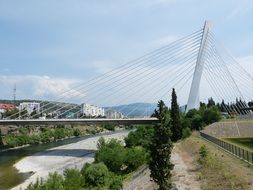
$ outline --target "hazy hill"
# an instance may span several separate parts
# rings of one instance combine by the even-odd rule
[[[131,117],[139,117],[150,116],[154,111],[157,105],[156,103],[132,103],[134,104],[122,105],[110,107],[105,107],[105,110],[115,110],[120,112],[124,114],[123,115]]]

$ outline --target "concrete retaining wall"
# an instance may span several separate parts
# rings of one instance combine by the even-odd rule
[[[231,137],[253,137],[253,120],[251,121],[237,121],[221,122],[217,122],[210,125],[206,127],[205,128],[203,131],[205,133],[212,136],[220,138]]]

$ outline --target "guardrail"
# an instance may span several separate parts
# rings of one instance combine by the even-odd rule
[[[202,132],[200,132],[200,136],[206,140],[211,142],[215,144],[224,150],[240,159],[250,164],[253,164],[253,152],[248,151],[240,147],[229,143],[215,137],[209,135]]]

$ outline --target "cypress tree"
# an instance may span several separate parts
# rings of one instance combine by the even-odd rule
[[[171,139],[171,133],[170,128],[169,115],[168,110],[163,101],[159,101],[158,106],[158,110],[155,110],[155,114],[154,115],[158,118],[160,122],[154,126],[154,135],[151,142],[150,147],[150,157],[149,168],[151,172],[151,177],[159,186],[159,190],[166,190],[171,188],[171,180],[170,182],[171,174],[171,170],[173,169],[173,165],[170,161],[170,158],[173,145]]]
[[[175,142],[180,139],[181,139],[182,135],[182,130],[181,123],[180,119],[179,106],[177,102],[177,97],[174,87],[172,91],[171,109],[170,115],[171,117],[171,127],[172,137],[172,141]]]

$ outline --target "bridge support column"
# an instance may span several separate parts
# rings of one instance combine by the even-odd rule
[[[200,102],[199,101],[199,91],[200,83],[204,66],[204,55],[203,57],[205,47],[206,45],[206,41],[208,36],[208,32],[210,28],[210,22],[208,21],[206,21],[204,25],[204,27],[201,42],[199,50],[195,68],[193,77],[192,81],[189,95],[187,105],[186,112],[192,109],[198,109],[199,107]]]

